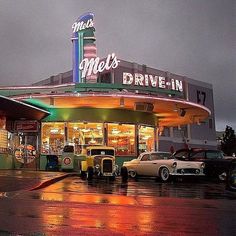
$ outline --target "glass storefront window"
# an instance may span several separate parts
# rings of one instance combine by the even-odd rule
[[[0,152],[3,153],[7,151],[8,145],[8,134],[7,130],[3,129],[0,129]]]
[[[50,154],[54,154],[61,155],[64,145],[70,145],[74,146],[75,154],[79,154],[83,152],[87,146],[96,145],[104,145],[105,142],[107,145],[115,148],[117,156],[133,156],[145,151],[150,151],[155,150],[155,140],[154,135],[155,131],[154,127],[138,126],[139,129],[137,134],[139,135],[137,141],[136,130],[135,125],[128,124],[110,123],[106,124],[100,123],[74,122],[43,122],[41,130],[42,133],[41,138],[41,153]]]
[[[152,127],[140,126],[139,129],[139,153],[141,153],[147,151],[153,151],[155,149],[154,142],[154,128]]]
[[[74,145],[76,154],[80,154],[82,150],[82,148],[86,147],[88,145],[103,145],[103,136],[104,138],[103,131],[103,124],[101,123],[80,123],[74,122],[76,123],[68,123],[68,138],[67,143],[68,141],[69,145]]]
[[[110,146],[114,147],[116,151],[116,155],[135,155],[135,127],[134,125],[118,124],[108,124],[108,146]]]
[[[65,144],[65,124],[62,122],[52,122],[48,123],[42,123],[41,138],[41,153],[50,154],[61,154],[62,151]]]

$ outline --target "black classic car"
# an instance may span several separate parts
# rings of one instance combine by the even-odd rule
[[[231,162],[233,158],[234,157],[225,157],[222,151],[218,150],[200,149],[193,148],[191,149],[181,149],[175,152],[173,155],[176,159],[192,161],[200,161],[205,163],[204,174],[208,177],[218,178],[220,180],[226,180],[227,174],[230,167]]]
[[[226,189],[232,191],[236,191],[236,159],[234,159],[233,161],[232,159],[229,170],[227,174]]]

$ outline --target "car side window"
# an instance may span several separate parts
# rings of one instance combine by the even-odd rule
[[[141,160],[142,161],[148,161],[149,159],[149,154],[144,154]]]
[[[222,159],[223,157],[223,153],[222,153],[218,151],[209,151],[207,152],[206,153],[206,158],[209,159]]]
[[[151,160],[155,160],[162,159],[156,154],[151,154],[149,159]]]
[[[159,160],[168,159],[168,156],[166,154],[158,153],[152,153],[150,156],[150,160]]]

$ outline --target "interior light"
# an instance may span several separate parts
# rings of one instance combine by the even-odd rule
[[[95,144],[96,142],[96,140],[92,139],[88,142],[91,144]]]
[[[111,133],[114,134],[119,134],[120,132],[120,131],[116,129],[112,129]]]
[[[51,128],[50,133],[58,133],[59,131],[59,129],[55,128],[53,129],[52,130]]]
[[[85,133],[90,132],[90,129],[87,129],[85,128],[80,130]]]
[[[97,129],[100,130],[103,128],[99,125],[97,125]]]

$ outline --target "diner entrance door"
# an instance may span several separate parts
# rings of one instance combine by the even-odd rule
[[[14,159],[15,169],[25,168],[28,169],[32,169],[36,170],[38,167],[37,158],[38,142],[38,137],[35,133],[31,134],[27,133],[18,133],[14,135],[13,134],[13,138],[14,150],[13,148],[14,155]]]

